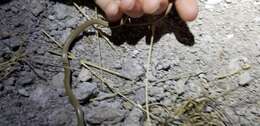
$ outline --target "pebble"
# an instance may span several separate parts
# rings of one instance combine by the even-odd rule
[[[134,100],[137,104],[144,104],[145,102],[145,89],[143,88],[138,89],[135,93]]]
[[[16,51],[20,46],[21,42],[20,44],[19,38],[15,37],[12,37],[7,40],[9,42],[6,42],[6,45],[10,46],[9,47],[12,51]]]
[[[64,81],[63,83],[64,77],[64,73],[62,72],[59,73],[53,76],[52,81],[51,81],[53,86],[59,89],[63,88],[64,86]]]
[[[169,60],[162,60],[161,62],[157,63],[156,68],[156,70],[165,70],[166,71],[170,69],[171,67],[171,61]]]
[[[177,81],[175,85],[175,89],[176,93],[180,95],[181,94],[185,92],[185,84],[187,80],[186,78],[182,79],[181,79]]]
[[[29,98],[33,101],[38,103],[40,107],[41,105],[42,107],[46,106],[49,102],[47,101],[52,97],[53,97],[54,92],[53,94],[52,89],[48,88],[49,87],[38,86],[37,88],[30,93],[30,97]],[[56,89],[55,92],[56,94]]]
[[[91,96],[96,95],[97,95],[97,84],[93,83],[85,82],[78,84],[76,88],[72,90],[74,91],[72,92],[74,92],[77,99],[79,100],[83,103],[91,97]]]
[[[34,76],[30,74],[25,74],[27,75],[22,76],[17,79],[16,84],[24,87],[32,84],[35,77],[36,76]]]
[[[31,0],[31,10],[33,15],[35,16],[39,16],[39,14],[43,12],[44,8],[44,6],[42,5],[45,5],[38,0]]]
[[[85,82],[91,80],[92,76],[89,70],[85,68],[82,68],[78,76],[78,80],[82,82]]]
[[[145,70],[144,70],[143,66],[136,61],[137,60],[131,59],[127,59],[123,64],[122,69],[123,73],[122,71],[123,75],[127,75],[128,78],[129,76],[129,78],[134,80],[139,78],[140,76],[144,75]]]
[[[159,94],[163,94],[164,92],[164,88],[162,87],[158,87],[154,86],[152,87],[151,87],[149,91],[151,93],[148,93],[152,96],[159,96]]]
[[[241,86],[245,86],[250,83],[253,79],[253,78],[250,74],[249,72],[246,72],[242,73],[239,77],[239,85]]]
[[[87,121],[92,124],[98,124],[107,123],[105,124],[111,123],[115,123],[119,122],[124,119],[125,115],[126,115],[126,111],[122,110],[116,105],[115,105],[112,103],[100,103],[99,106],[91,108],[87,113],[86,118]]]
[[[12,86],[16,85],[15,84],[16,79],[13,77],[11,77],[9,78],[3,82],[4,84],[5,85]]]
[[[50,116],[46,117],[48,118],[48,125],[55,126],[73,126],[72,123],[73,114],[69,112],[68,111],[66,108],[59,108],[61,109],[56,110],[58,109],[54,109],[54,111],[48,115]]]
[[[68,17],[72,17],[74,14],[73,15],[73,11],[72,7],[67,6],[69,5],[58,3],[56,3],[53,8],[54,8],[55,12],[55,16],[56,16],[58,20],[62,20]]]
[[[28,91],[24,88],[20,89],[19,88],[18,92],[21,96],[28,97],[29,97],[29,95]]]
[[[53,20],[55,19],[55,16],[51,15],[50,16],[49,14],[48,19]],[[54,23],[53,22],[53,24],[54,24]]]
[[[142,111],[139,109],[135,107],[132,109],[132,110],[125,119],[123,125],[126,126],[142,126],[142,123],[140,121],[142,120],[143,116],[144,116]]]

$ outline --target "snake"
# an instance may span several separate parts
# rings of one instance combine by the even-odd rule
[[[65,41],[63,48],[62,56],[64,69],[64,83],[65,93],[68,97],[70,104],[72,105],[76,112],[77,120],[77,126],[85,126],[84,114],[80,107],[80,104],[78,100],[74,94],[72,90],[71,83],[72,79],[71,78],[71,73],[70,64],[68,56],[68,54],[70,50],[75,39],[83,32],[89,28],[94,25],[98,25],[106,27],[109,27],[109,23],[107,21],[99,19],[91,19],[93,20],[88,20],[81,24],[70,33],[68,37]],[[166,16],[170,11],[172,7],[172,3],[169,4],[164,16],[160,17],[160,18],[153,21],[147,23],[135,24],[122,24],[128,26],[146,25],[150,25],[155,23],[161,20],[166,17]],[[123,25],[119,25],[117,26],[111,27],[109,28],[116,28],[119,26],[121,26]]]
[[[68,53],[70,49],[72,46],[72,44],[74,41],[80,34],[91,26],[96,24],[99,25],[106,27],[110,26],[109,25],[109,23],[103,20],[99,19],[93,19],[91,20],[85,21],[85,22],[81,24],[74,30],[73,30],[65,41],[65,43],[63,47],[63,51],[62,55],[64,70],[64,83],[65,93],[68,97],[70,104],[72,105],[76,112],[77,120],[77,126],[84,126],[86,125],[84,119],[84,114],[80,107],[80,104],[73,92],[71,87],[71,83],[72,79],[71,78],[71,74],[70,63],[68,57]]]

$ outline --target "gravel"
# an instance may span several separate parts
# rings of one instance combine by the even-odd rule
[[[140,105],[145,105],[145,95],[144,80],[149,79],[149,103],[170,106],[180,105],[189,98],[194,98],[207,94],[208,97],[215,97],[239,86],[238,89],[221,98],[217,99],[218,106],[230,117],[234,125],[259,125],[259,105],[258,101],[260,92],[259,81],[260,74],[259,13],[259,0],[241,1],[219,0],[199,0],[200,11],[196,21],[185,23],[178,18],[175,12],[171,12],[169,16],[156,25],[155,43],[153,49],[151,63],[151,73],[145,78],[147,58],[149,47],[146,26],[130,27],[123,27],[119,29],[112,29],[102,28],[107,34],[111,35],[110,40],[114,45],[116,52],[101,37],[97,38],[94,28],[87,30],[77,38],[75,45],[71,51],[78,57],[71,60],[72,86],[74,93],[80,101],[87,125],[139,126],[144,125],[145,115],[142,111],[123,98],[116,95],[101,81],[90,74],[88,70],[82,68],[79,62],[82,58],[97,64],[101,64],[107,68],[118,72],[136,81],[133,82],[104,72],[102,73],[93,67],[93,71],[107,80],[114,91],[122,93],[131,100]],[[4,0],[0,5],[0,64],[9,59],[23,42],[22,49],[26,56],[8,69],[10,73],[4,79],[0,80],[0,90],[1,104],[0,125],[21,126],[36,126],[40,125],[61,126],[75,126],[77,122],[75,112],[64,91],[64,75],[62,59],[60,55],[55,55],[49,52],[54,51],[61,55],[62,50],[55,45],[51,40],[42,34],[42,30],[46,31],[56,40],[62,44],[67,38],[72,30],[79,24],[96,16],[91,4],[79,4],[88,17],[84,17],[71,3],[53,0]],[[162,108],[154,106],[150,109],[153,114],[161,117],[166,114]],[[161,79],[179,76],[184,75],[177,79],[154,83]],[[46,79],[36,76],[34,70]],[[218,80],[219,75],[229,75]],[[160,125],[157,121],[153,120],[153,125]],[[23,61],[30,63],[30,68]],[[194,76],[184,77],[190,74]]]

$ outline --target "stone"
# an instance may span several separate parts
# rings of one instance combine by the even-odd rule
[[[126,76],[134,80],[139,78],[140,76],[144,75],[145,70],[144,69],[142,65],[137,62],[137,60],[133,59],[127,59],[124,63],[122,67],[123,73],[122,71],[123,75],[128,75]]]
[[[32,84],[34,80],[35,76],[31,74],[26,74],[23,76],[21,76],[17,79],[16,84],[24,87]]]
[[[133,57],[131,58],[136,58],[137,56],[140,52],[139,50],[133,50],[131,56]]]
[[[73,88],[74,95],[75,93],[76,98],[82,102],[84,102],[90,98],[92,96],[97,95],[97,89],[98,91],[97,84],[93,83],[85,82],[82,83],[78,84],[76,88],[74,90]]]
[[[55,12],[55,15],[58,20],[62,20],[66,18],[74,16],[73,15],[73,8],[68,6],[69,5],[58,3],[56,3],[53,8],[54,8]]]
[[[187,80],[186,78],[182,79],[181,79],[177,81],[175,85],[175,89],[176,93],[180,95],[181,94],[185,92],[185,84]]]
[[[171,64],[170,60],[164,60],[160,61],[160,62],[156,64],[156,70],[162,70],[166,71],[170,69],[171,68]]]
[[[126,111],[122,110],[116,105],[115,105],[112,103],[100,103],[99,106],[91,108],[87,113],[86,118],[86,120],[92,124],[112,123],[116,123],[122,121],[124,118],[126,114]]]
[[[12,37],[8,39],[5,39],[9,42],[6,42],[6,46],[7,44],[9,48],[13,51],[17,51],[17,50],[20,46],[21,43],[20,42],[18,38],[16,37]]]
[[[54,20],[55,18],[56,17],[52,15],[48,15],[48,19],[50,20]]]
[[[141,105],[145,103],[145,89],[143,88],[138,89],[135,93],[134,100],[137,104],[141,104]]]
[[[157,80],[158,79],[154,76],[152,72],[148,72],[146,76],[149,82],[153,82]]]
[[[149,91],[151,93],[148,93],[152,96],[159,96],[159,95],[164,93],[164,88],[162,87],[158,87],[152,86],[154,87],[151,87]]]
[[[253,78],[250,74],[249,72],[245,72],[240,75],[239,76],[239,85],[241,86],[245,86],[250,83],[253,79]]]
[[[12,77],[8,78],[8,79],[3,81],[4,85],[12,86],[16,85],[15,84],[16,79],[13,77]]]
[[[53,86],[59,89],[63,88],[64,86],[64,80],[63,82],[64,78],[64,73],[62,72],[59,73],[53,76],[52,81],[51,81]]]
[[[29,95],[28,91],[24,88],[20,89],[18,89],[18,93],[22,96],[27,97],[29,97]]]
[[[47,105],[48,104],[48,100],[52,97],[53,97],[52,94],[52,89],[51,89],[47,87],[42,86],[38,86],[37,88],[30,93],[30,97],[29,98],[33,101],[39,104],[39,106],[42,106],[43,107]]]
[[[92,76],[91,72],[87,69],[86,68],[82,68],[78,76],[78,80],[82,82],[85,82],[91,80]]]
[[[39,16],[40,12],[41,14],[45,8],[43,3],[38,0],[32,0],[30,6],[31,4],[31,11],[34,16]]]
[[[132,110],[125,119],[123,125],[126,126],[142,126],[141,120],[142,120],[144,116],[142,111],[139,109],[135,107],[132,109]]]
[[[55,126],[72,126],[73,121],[72,119],[74,115],[68,111],[68,110],[64,108],[59,108],[61,109],[56,109],[47,117],[48,119],[48,125]]]

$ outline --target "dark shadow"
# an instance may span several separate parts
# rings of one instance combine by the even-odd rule
[[[13,0],[0,0],[0,5],[8,3],[12,1]]]
[[[185,45],[190,46],[194,45],[195,42],[193,34],[192,34],[187,25],[180,17],[177,12],[175,8],[173,8],[171,12],[172,13],[169,13],[167,17],[156,23],[156,28],[154,38],[154,42],[158,42],[162,36],[168,33],[173,33],[176,37],[177,40],[181,43]],[[152,31],[148,29],[148,26],[122,26],[122,27],[114,29],[112,29],[112,35],[109,37],[112,42],[117,45],[124,44],[122,43],[126,42],[131,45],[135,45],[141,38],[146,37],[146,41],[148,45],[150,41],[151,32]],[[146,20],[142,18],[143,19],[133,19],[133,24],[144,23],[149,21],[147,20]]]
[[[192,34],[187,25],[180,17],[177,12],[175,8],[172,8],[171,12],[169,13],[167,17],[160,21],[156,23],[156,29],[154,38],[154,42],[158,42],[162,36],[169,33],[173,33],[176,37],[177,40],[181,43],[185,45],[190,46],[194,45],[195,42],[193,34]],[[112,42],[116,45],[120,45],[126,42],[127,43],[131,45],[135,45],[138,41],[144,37],[146,37],[147,44],[149,43],[149,39],[151,34],[151,30],[148,29],[148,26],[140,25],[136,26],[123,26],[116,28],[112,28],[112,31],[111,36],[108,36],[111,41]],[[73,1],[82,6],[86,6],[89,8],[94,9],[96,5],[95,4],[92,0],[53,0],[51,1],[58,2],[59,2],[70,5],[73,5]],[[144,18],[135,19],[131,19],[131,23],[134,24],[138,24],[148,22],[149,17],[142,17]],[[102,11],[98,11],[101,12],[102,14]]]

